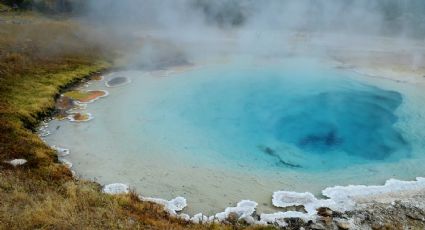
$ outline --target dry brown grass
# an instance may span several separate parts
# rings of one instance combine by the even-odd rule
[[[69,21],[59,21],[43,18],[32,13],[0,13],[0,163],[0,229],[240,229],[246,227],[242,224],[231,225],[196,225],[172,218],[158,205],[140,201],[134,193],[118,196],[114,196],[103,194],[99,185],[93,182],[73,179],[69,170],[58,163],[56,155],[37,135],[30,130],[54,106],[54,99],[62,87],[110,65],[105,57],[113,54],[103,52],[99,44],[85,40],[78,35],[78,28]],[[16,158],[28,159],[28,164],[15,168],[2,161]]]

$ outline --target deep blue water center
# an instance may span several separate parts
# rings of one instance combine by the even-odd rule
[[[394,153],[398,151],[407,149],[407,144],[400,133],[393,127],[398,118],[393,113],[401,103],[402,99],[401,95],[397,92],[387,91],[374,87],[363,86],[362,89],[347,89],[343,91],[337,89],[327,92],[321,92],[314,95],[303,97],[293,100],[286,111],[283,111],[280,119],[276,124],[275,134],[278,139],[285,142],[291,143],[302,149],[316,153],[325,154],[329,151],[340,150],[352,155],[374,160],[383,160],[388,158]]]
[[[218,162],[236,162],[240,165],[249,165],[259,168],[279,167],[283,169],[300,170],[325,170],[350,166],[358,164],[396,161],[408,156],[410,152],[409,144],[397,126],[398,117],[396,113],[403,100],[400,93],[361,83],[356,74],[330,68],[324,68],[317,64],[308,63],[308,67],[291,63],[280,65],[262,66],[262,68],[233,65],[202,69],[185,74],[170,85],[167,99],[161,101],[161,105],[168,109],[159,113],[165,117],[160,130],[166,130],[173,126],[179,125],[172,130],[180,130],[181,134],[178,139],[187,151],[197,154],[210,150],[218,153],[223,160]],[[191,135],[206,137],[201,141],[194,141]],[[168,138],[173,138],[174,133],[170,132]]]

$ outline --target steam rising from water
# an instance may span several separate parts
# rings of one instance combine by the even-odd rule
[[[99,20],[106,24],[118,25],[122,27],[130,26],[134,28],[153,29],[165,29],[179,31],[192,28],[211,27],[255,29],[261,31],[269,29],[304,31],[325,31],[329,32],[344,31],[355,31],[361,34],[369,33],[376,34],[390,33],[394,34],[407,33],[423,33],[418,31],[418,23],[422,23],[425,18],[422,14],[425,7],[425,2],[418,0],[389,0],[379,1],[359,0],[355,1],[347,0],[268,0],[264,1],[246,0],[217,0],[213,1],[203,0],[180,0],[176,1],[170,0],[145,0],[141,1],[133,0],[113,1],[115,0],[95,1],[89,1],[88,11],[90,19]],[[187,36],[184,32],[176,35]]]
[[[382,41],[371,42],[370,36],[388,36],[400,39],[398,45],[389,48],[415,53],[415,62],[421,62],[423,52],[406,45],[405,41],[412,38],[424,40],[425,30],[425,3],[420,0],[405,1],[401,0],[389,0],[379,1],[359,0],[355,1],[345,0],[280,0],[257,1],[251,0],[218,0],[214,1],[200,0],[145,0],[141,1],[133,0],[125,0],[119,1],[109,0],[99,1],[89,0],[85,9],[84,14],[88,22],[94,23],[100,28],[106,29],[110,35],[118,35],[116,39],[117,43],[127,40],[144,39],[144,48],[130,49],[135,52],[131,59],[138,59],[143,61],[148,56],[163,55],[163,48],[160,44],[168,44],[168,50],[171,46],[180,53],[184,53],[189,60],[219,54],[231,54],[243,52],[249,52],[260,55],[271,55],[299,51],[299,43],[303,42],[302,48],[314,43],[314,48],[307,49],[310,54],[322,54],[328,51],[329,46],[333,47],[366,48],[378,48]],[[151,51],[159,49],[159,53]]]

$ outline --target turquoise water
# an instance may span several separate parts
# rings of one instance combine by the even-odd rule
[[[310,68],[304,69],[296,65],[271,66],[266,68],[248,68],[236,65],[204,69],[185,74],[182,78],[190,78],[190,85],[186,86],[175,83],[168,88],[169,92],[158,92],[162,98],[155,108],[150,108],[148,113],[156,112],[156,117],[161,117],[161,121],[150,127],[139,127],[150,133],[157,133],[158,137],[169,139],[172,143],[175,135],[180,135],[179,142],[188,154],[199,154],[198,149],[207,148],[216,152],[226,161],[233,161],[238,164],[251,165],[258,169],[271,170],[323,170],[363,163],[393,161],[409,156],[410,152],[409,144],[400,132],[394,126],[398,118],[394,113],[403,100],[399,92],[385,90],[357,82],[352,75],[332,69],[320,68],[313,63],[309,63]],[[192,143],[192,136],[185,133],[190,130],[209,139],[209,143]],[[148,116],[141,106],[139,113]],[[180,126],[176,133],[172,127]]]
[[[243,199],[255,200],[260,204],[259,210],[271,211],[271,193],[278,190],[307,191],[319,194],[321,190],[329,186],[355,184],[381,184],[390,178],[411,180],[418,176],[424,176],[425,150],[425,103],[424,86],[370,78],[349,71],[334,68],[328,63],[314,60],[293,58],[276,61],[262,60],[233,62],[156,72],[134,71],[121,71],[105,76],[105,81],[118,77],[130,78],[130,84],[106,89],[105,82],[93,82],[89,89],[109,90],[109,96],[88,105],[87,111],[94,115],[94,119],[85,123],[73,123],[66,121],[51,121],[49,130],[53,134],[45,138],[48,143],[71,149],[71,154],[67,157],[77,174],[104,184],[119,182],[132,185],[143,195],[170,199],[181,195],[188,199],[189,206],[186,211],[192,214],[199,212],[215,213]]]

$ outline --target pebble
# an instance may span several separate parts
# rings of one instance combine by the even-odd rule
[[[337,225],[339,229],[345,230],[349,230],[351,228],[351,224],[350,223],[346,221],[338,220],[337,222],[336,220],[336,225]]]
[[[325,207],[321,207],[317,209],[318,213],[317,214],[321,216],[328,217],[329,217],[333,215],[333,211],[330,209]]]
[[[9,164],[15,167],[23,165],[28,162],[27,161],[26,159],[14,159],[9,161],[4,161],[4,162]]]

